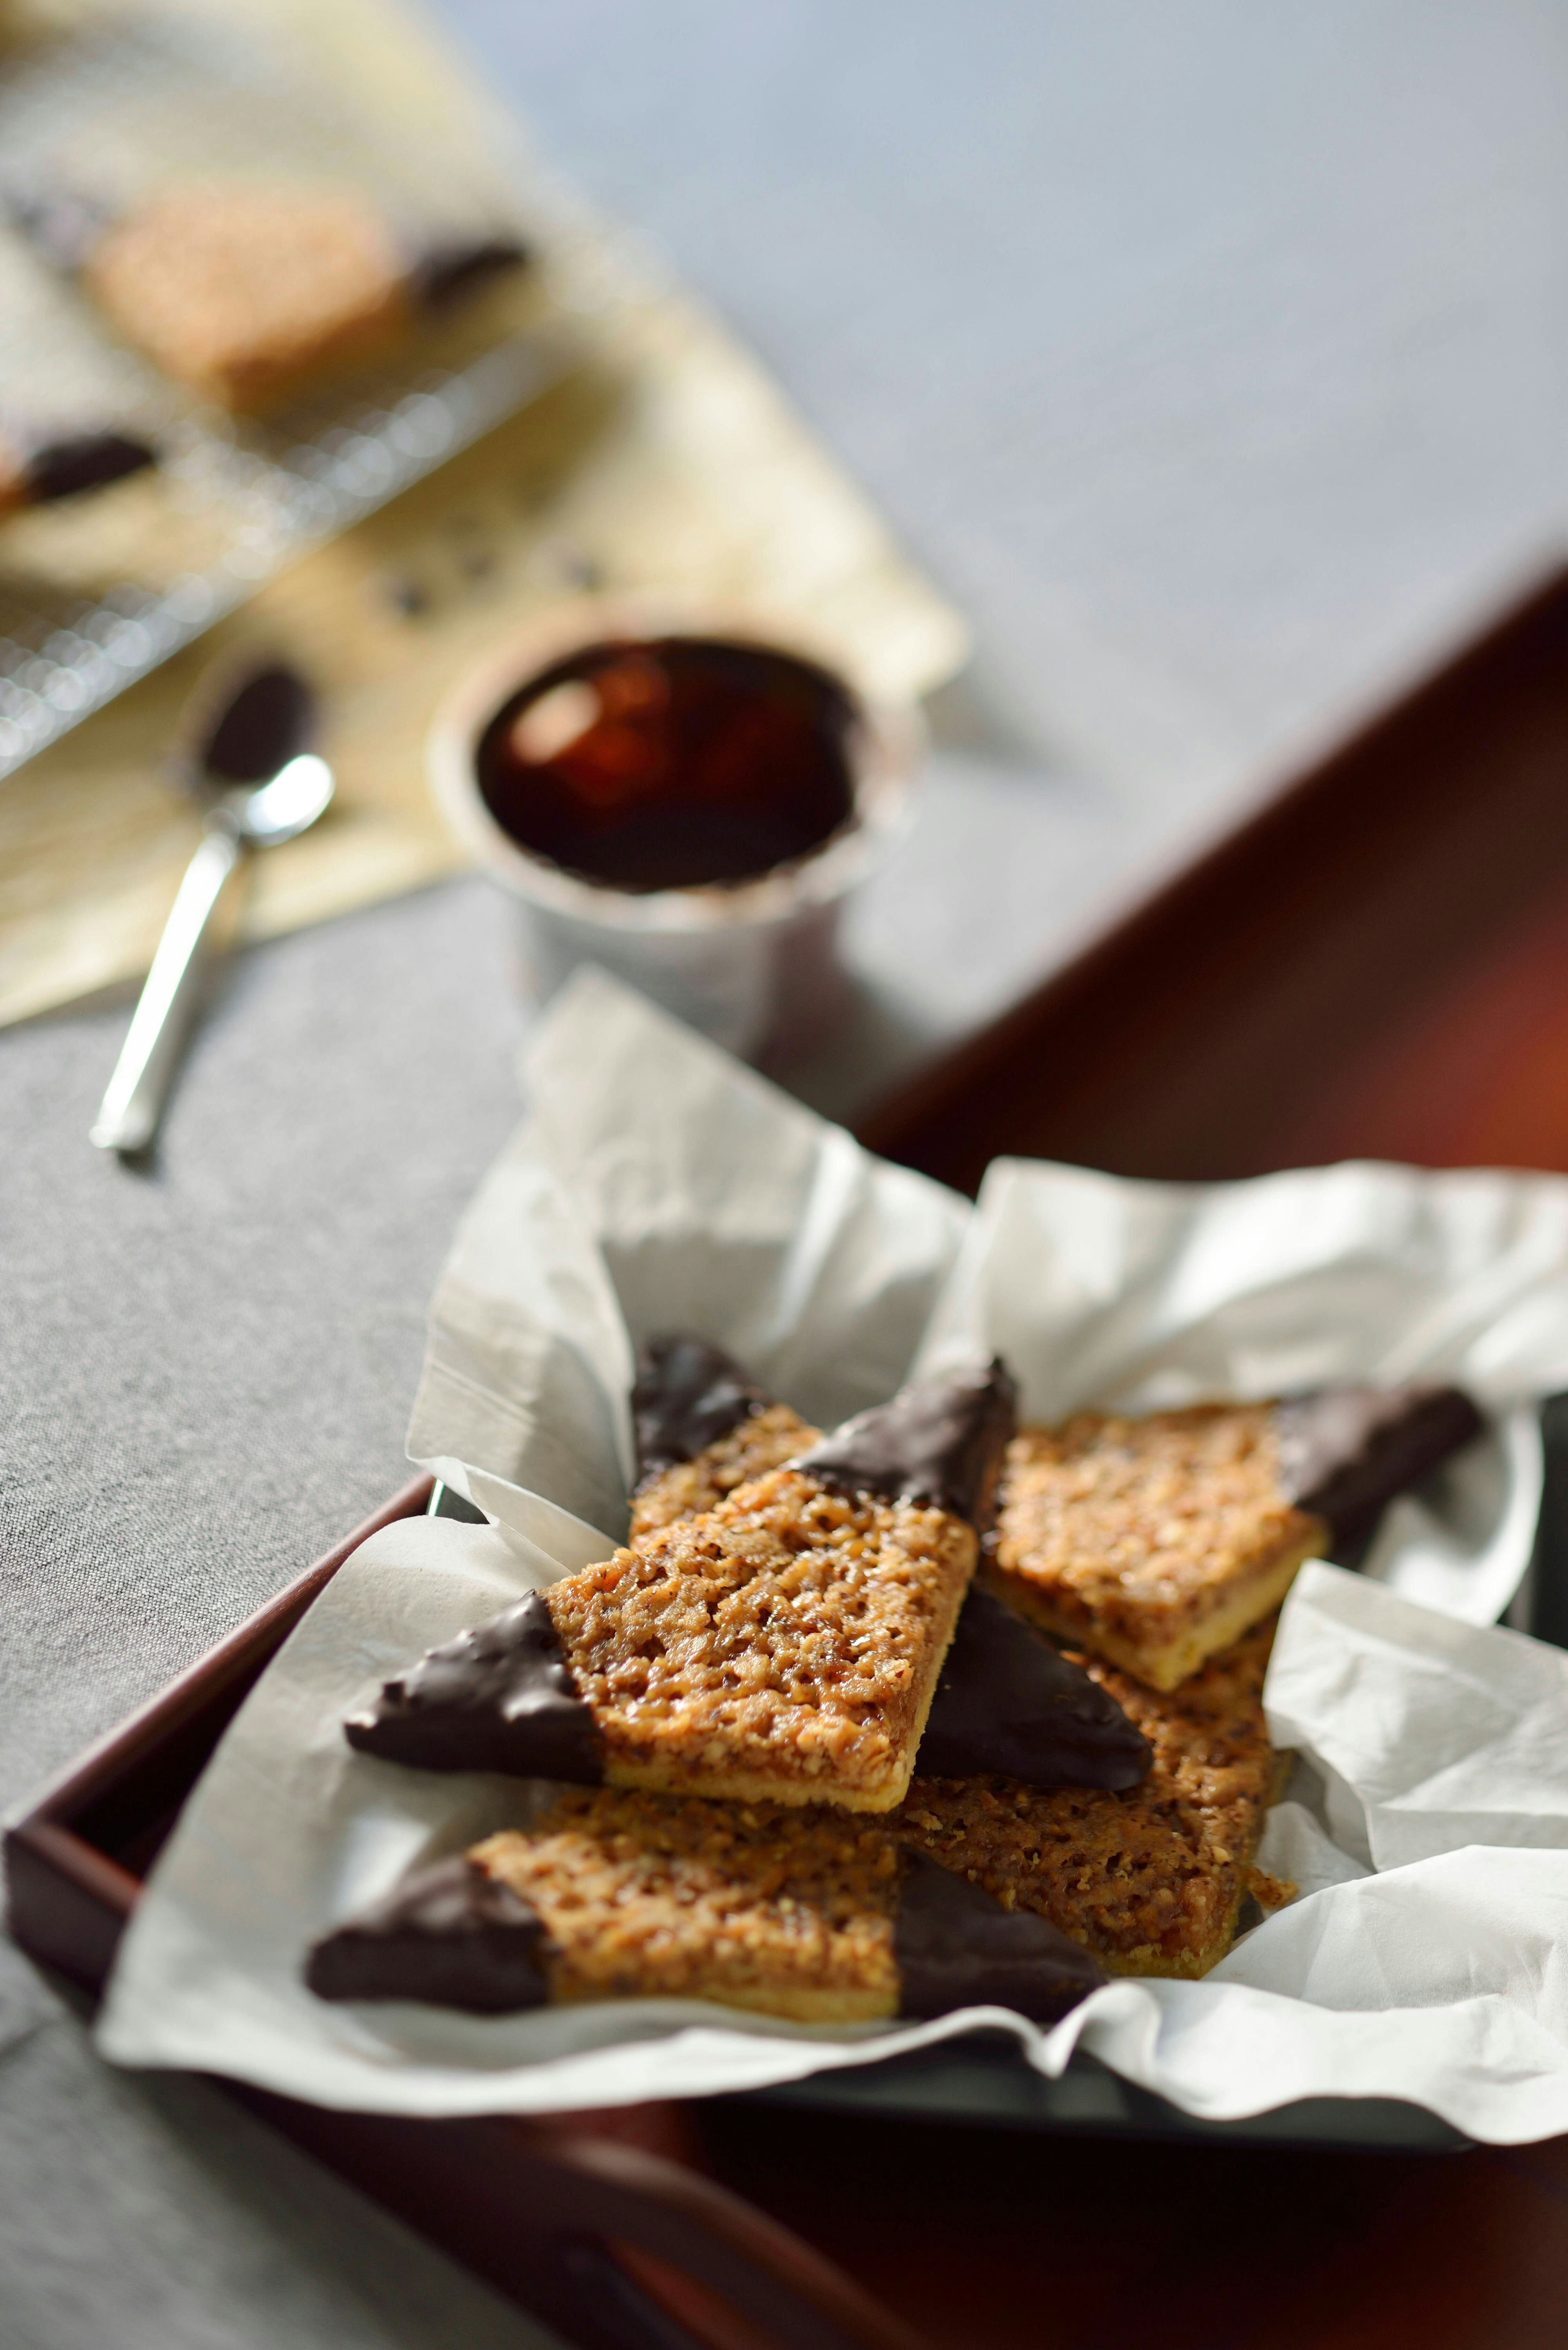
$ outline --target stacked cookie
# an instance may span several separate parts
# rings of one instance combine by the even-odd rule
[[[1054,2019],[1102,1979],[1079,1942],[912,1850],[896,1820],[926,1744],[971,1775],[1023,1770],[1044,1783],[1126,1787],[1147,1770],[1148,1748],[1115,1700],[972,1579],[1014,1417],[1011,1382],[1000,1365],[915,1388],[822,1439],[703,1342],[679,1338],[647,1350],[634,1399],[641,1471],[630,1543],[608,1560],[535,1594],[416,1664],[345,1726],[358,1749],[411,1768],[501,1770],[556,1783],[542,1816],[418,1877],[317,1946],[310,1984],[328,1998],[425,1997],[486,2011],[605,1996],[682,1995],[814,2021],[857,2022],[989,2001]]]
[[[1244,1897],[1289,1898],[1250,1864],[1277,1775],[1260,1703],[1272,1609],[1300,1559],[1325,1544],[1317,1487],[1367,1456],[1367,1430],[1408,1426],[1425,1401],[1355,1413],[1321,1404],[1312,1448],[1299,1439],[1302,1407],[1251,1408],[1015,1431],[1012,1384],[1001,1364],[916,1388],[824,1438],[702,1340],[671,1337],[645,1351],[634,1399],[640,1471],[628,1545],[429,1654],[345,1725],[358,1750],[414,1769],[500,1771],[555,1784],[535,1820],[422,1873],[316,1946],[307,1980],[328,1999],[421,1998],[489,2012],[591,1998],[679,1994],[815,2022],[857,2022],[990,2002],[1052,2021],[1111,1972],[1202,1973],[1229,1946]],[[1138,1595],[1166,1609],[1138,1676],[1112,1659]],[[1318,1486],[1285,1490],[1309,1452]],[[1065,1651],[1031,1617],[1081,1644]]]
[[[1150,1742],[1148,1777],[1131,1791],[1047,1794],[1000,1780],[917,1783],[899,1824],[926,1850],[1011,1903],[1033,1908],[1083,1941],[1109,1973],[1202,1976],[1229,1949],[1248,1896],[1271,1909],[1294,1892],[1251,1866],[1267,1806],[1279,1794],[1290,1760],[1271,1752],[1261,1697],[1278,1606],[1306,1557],[1355,1555],[1389,1500],[1480,1432],[1471,1400],[1453,1388],[1339,1387],[1262,1404],[1204,1406],[1136,1418],[1084,1412],[1059,1427],[1023,1429],[1009,1444],[983,1571],[990,1589],[1064,1646]]]

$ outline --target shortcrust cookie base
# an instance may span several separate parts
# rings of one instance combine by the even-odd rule
[[[810,2023],[867,2022],[894,2016],[900,2002],[892,1924],[898,1896],[899,1849],[886,1831],[827,1809],[774,1814],[768,1808],[564,1790],[540,1831],[501,1833],[475,1848],[472,1858],[535,1908],[551,1937],[550,1994],[554,2002],[662,1996],[699,1999]]]
[[[1157,1688],[1170,1690],[1279,1604],[1301,1564],[1324,1547],[1328,1532],[1318,1518],[1293,1506],[1281,1488],[1273,1407],[1263,1404],[1204,1406],[1135,1418],[1085,1412],[1059,1427],[1023,1430],[1008,1448],[995,1536],[989,1545],[1002,1593],[1043,1627],[1072,1645],[1087,1647]]]
[[[1322,1551],[1323,1533],[1314,1523],[1310,1533],[1294,1536],[1267,1565],[1222,1593],[1217,1604],[1165,1645],[1137,1643],[1103,1622],[1087,1624],[1053,1606],[1051,1594],[1027,1575],[991,1567],[985,1578],[1006,1601],[1069,1648],[1088,1639],[1104,1659],[1157,1691],[1173,1693],[1211,1657],[1220,1656],[1281,1604],[1303,1563]]]

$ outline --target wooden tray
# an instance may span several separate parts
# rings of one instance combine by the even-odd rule
[[[914,2341],[905,2326],[808,2244],[705,2173],[717,2166],[956,2343],[1066,2340],[1040,2302],[1040,2205],[999,2227],[1010,2181],[1032,2178],[1072,2220],[1075,2262],[1054,2303],[1109,2343],[1155,2324],[1170,2348],[1349,2340],[1302,2315],[1324,2280],[1408,2274],[1410,2291],[1377,2342],[1555,2341],[1542,2314],[1568,2295],[1568,2256],[1532,2249],[1568,2186],[1568,2145],[1470,2156],[1462,2226],[1448,2166],[1389,2153],[1373,2176],[1354,2155],[1278,2151],[1260,2171],[1253,2140],[1409,2147],[1463,2142],[1413,2107],[1337,2107],[1226,2126],[1197,2125],[1088,2064],[1053,2085],[978,2044],[752,2098],[548,2122],[412,2123],[329,2113],[244,2088],[234,2093],[588,2350],[812,2350]],[[1219,1177],[1342,1154],[1568,1165],[1568,581],[1554,580],[1390,715],[1309,775],[1003,1021],[866,1123],[871,1147],[971,1188],[997,1151],[1074,1158],[1137,1174]],[[244,1691],[330,1575],[369,1532],[430,1504],[418,1482],[73,1770],[5,1839],[13,1931],[36,1958],[94,1997],[148,1866]],[[1552,1456],[1532,1622],[1546,1638],[1568,1637],[1568,1404],[1547,1409]],[[1168,2293],[1169,2267],[1245,2205],[1248,2256],[1197,2303]],[[1502,2261],[1518,2306],[1513,2330],[1456,2332]],[[1152,2176],[1161,2200],[1140,2261],[1126,2260],[1125,2213],[1147,2210]],[[1284,2311],[1269,2294],[1312,2251],[1318,2283]],[[1182,2158],[1122,2141],[1181,2133]],[[932,2230],[912,2220],[935,2196],[950,2223]],[[1357,2225],[1338,2210],[1347,2174],[1356,2177]]]

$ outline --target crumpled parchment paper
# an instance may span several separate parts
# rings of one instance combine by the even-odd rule
[[[378,1534],[341,1569],[248,1699],[182,1814],[125,1939],[99,2031],[115,2061],[215,2070],[329,2105],[415,2115],[557,2110],[764,2085],[1000,2025],[1044,2073],[1060,2073],[1077,2045],[1196,2115],[1231,2118],[1312,2095],[1407,2097],[1480,2138],[1515,2143],[1568,2129],[1568,1657],[1484,1620],[1504,1604],[1527,1559],[1541,1470],[1529,1396],[1568,1382],[1568,1184],[1548,1178],[1345,1166],[1228,1186],[1167,1187],[1002,1161],[975,1211],[921,1179],[886,1166],[611,982],[588,974],[566,992],[538,1033],[526,1069],[532,1112],[465,1216],[438,1294],[410,1449],[493,1514],[493,1525],[410,1521]],[[1049,2033],[991,2009],[918,2025],[807,2028],[698,2004],[648,2000],[483,2020],[409,2005],[327,2006],[304,1991],[299,1968],[309,1940],[416,1863],[527,1814],[529,1788],[497,1778],[422,1774],[351,1752],[340,1718],[422,1648],[606,1551],[623,1526],[631,1452],[625,1395],[637,1340],[664,1326],[693,1326],[729,1347],[803,1412],[825,1421],[891,1392],[907,1374],[998,1345],[1016,1369],[1031,1415],[1092,1402],[1163,1403],[1347,1376],[1452,1375],[1472,1386],[1495,1414],[1491,1436],[1386,1523],[1366,1575],[1309,1564],[1286,1603],[1266,1690],[1272,1733],[1303,1757],[1259,1858],[1303,1885],[1302,1898],[1248,1934],[1204,1982],[1115,1981]]]

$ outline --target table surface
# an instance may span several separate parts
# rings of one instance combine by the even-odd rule
[[[1062,954],[1076,935],[1426,662],[1562,545],[1568,485],[1567,22],[1533,0],[1336,0],[1309,11],[1223,0],[1089,9],[790,0],[444,4],[441,15],[529,116],[553,161],[650,234],[745,335],[977,628],[977,663],[936,707],[938,754],[922,820],[855,918],[857,1008],[843,1036],[795,1082],[839,1113]],[[504,908],[464,881],[286,941],[233,965],[197,1042],[156,1169],[133,1175],[85,1144],[125,1013],[84,1012],[0,1035],[0,1464],[8,1636],[0,1660],[0,1801],[12,1805],[280,1585],[397,1483],[429,1292],[455,1216],[517,1111],[511,1061],[524,1027]],[[414,2350],[536,2342],[527,2322],[200,2085],[110,2074],[16,1952],[0,1943],[0,2340],[11,2350],[254,2345]]]

